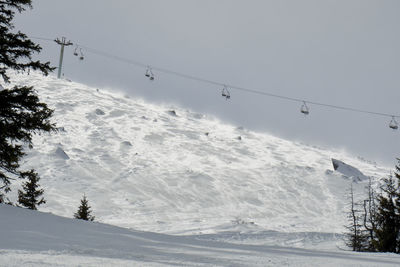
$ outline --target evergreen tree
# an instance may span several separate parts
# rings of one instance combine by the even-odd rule
[[[400,253],[400,157],[394,174],[384,179],[381,187],[381,191],[377,196],[374,190],[372,190],[371,179],[368,186],[368,199],[364,200],[364,204],[363,225],[359,223],[360,218],[358,214],[357,203],[354,202],[354,196],[352,188],[350,193],[351,207],[349,214],[352,223],[347,228],[350,232],[346,234],[347,238],[346,244],[357,251],[374,251]]]
[[[41,103],[33,88],[29,86],[25,86],[9,88],[6,85],[10,83],[10,78],[7,73],[8,70],[14,70],[20,72],[29,72],[31,70],[37,70],[46,75],[55,68],[49,67],[49,62],[45,63],[32,60],[32,54],[41,52],[41,47],[33,42],[23,33],[13,31],[14,27],[12,21],[16,13],[24,11],[27,8],[31,8],[31,0],[0,0],[0,76],[4,82],[1,87],[5,88],[0,91],[0,203],[4,201],[4,193],[10,191],[10,181],[17,177],[29,177],[33,172],[20,170],[20,161],[24,154],[23,144],[27,144],[32,148],[32,134],[37,132],[44,131],[48,132],[55,129],[54,124],[51,124],[49,120],[53,111],[47,107],[46,103]]]
[[[394,177],[395,176],[397,180],[397,189],[395,193],[396,195],[395,205],[396,207],[396,215],[397,234],[397,241],[396,245],[397,245],[396,253],[400,253],[400,158],[398,158],[398,163],[395,167]]]
[[[93,221],[95,217],[90,213],[93,212],[89,209],[91,208],[88,203],[88,201],[85,195],[84,195],[81,201],[81,205],[79,206],[78,211],[74,214],[74,218],[79,219],[90,221]]]
[[[43,197],[39,200],[39,199],[43,194],[43,189],[38,189],[39,185],[38,186],[38,182],[40,179],[37,174],[33,171],[35,170],[31,170],[25,174],[24,175],[29,180],[23,184],[23,188],[24,192],[20,190],[18,190],[18,203],[25,207],[30,208],[28,209],[36,210],[39,205],[46,203],[46,202]]]
[[[399,231],[399,223],[398,225],[399,216],[397,212],[398,207],[396,207],[396,190],[397,190],[395,181],[392,175],[388,176],[390,177],[384,179],[384,184],[382,187],[382,191],[377,200],[378,202],[378,206],[376,220],[376,228],[375,232],[376,236],[376,240],[374,241],[374,245],[378,251],[383,252],[397,252],[397,246]]]
[[[384,183],[381,188],[382,191],[377,200],[376,228],[375,232],[376,238],[374,245],[377,250],[383,252],[389,252],[400,253],[400,159],[398,159],[398,164],[394,173],[394,176],[392,175],[384,179]]]

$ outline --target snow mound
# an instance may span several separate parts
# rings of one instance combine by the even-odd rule
[[[55,150],[55,155],[59,158],[66,160],[70,159],[70,158],[61,147],[57,147],[56,152]]]
[[[361,171],[354,167],[345,163],[342,161],[335,159],[332,158],[332,163],[335,171],[339,172],[345,176],[347,178],[352,178],[354,182],[364,181],[369,179],[369,177],[363,174]]]

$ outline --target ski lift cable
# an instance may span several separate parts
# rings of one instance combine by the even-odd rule
[[[150,68],[153,70],[167,74],[172,75],[191,80],[209,84],[218,86],[219,87],[223,87],[225,86],[235,90],[256,94],[280,99],[301,103],[305,102],[312,105],[320,106],[334,109],[354,112],[387,117],[394,118],[400,118],[400,115],[386,113],[373,111],[362,109],[319,102],[281,95],[271,93],[243,87],[233,85],[221,82],[211,80],[179,72],[164,68],[158,67],[133,60],[120,57],[104,51],[79,44],[77,44],[79,47],[84,48],[87,52],[112,59],[129,64],[144,68]],[[30,36],[30,38],[48,41],[53,41],[53,39],[46,38],[33,36]]]
[[[290,97],[266,92],[233,85],[225,83],[215,81],[191,75],[178,72],[163,68],[157,67],[151,65],[151,69],[160,72],[192,80],[210,84],[215,85],[221,87],[225,86],[229,88],[250,93],[262,95],[301,103],[305,102],[309,104],[331,108],[335,109],[355,112],[381,116],[391,117],[395,117],[400,118],[400,115],[395,115],[387,113],[371,111],[349,107],[336,105],[313,101],[310,101],[298,98]],[[87,47],[80,45],[83,47],[89,52],[112,58],[134,65],[141,67],[148,67],[149,65],[140,62],[122,58],[110,54],[99,50]]]
[[[33,36],[27,36],[32,39],[36,39],[40,40],[49,41],[53,42],[55,40],[53,39],[48,38]]]

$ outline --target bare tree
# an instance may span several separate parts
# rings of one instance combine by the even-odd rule
[[[367,190],[368,198],[364,200],[363,206],[364,210],[364,219],[363,224],[368,234],[368,242],[367,240],[368,245],[367,250],[370,251],[376,251],[376,250],[374,246],[375,241],[376,221],[377,208],[376,205],[376,196],[375,191],[372,187],[372,182],[371,178],[369,178],[369,182],[367,188]]]
[[[351,183],[349,193],[350,211],[348,212],[349,224],[346,228],[348,231],[345,236],[346,236],[346,245],[352,248],[353,251],[365,251],[366,249],[367,237],[363,229],[361,209],[360,208],[360,203],[356,203],[354,197],[354,193],[353,186]]]

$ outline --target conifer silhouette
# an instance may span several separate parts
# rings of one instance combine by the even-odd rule
[[[24,183],[23,184],[23,190],[25,191],[18,190],[18,203],[25,207],[29,209],[36,210],[37,210],[37,206],[46,203],[46,202],[43,197],[39,199],[43,194],[44,190],[42,189],[38,189],[39,187],[38,182],[40,179],[37,174],[34,170],[30,170],[30,171],[23,174],[23,177],[28,179],[29,180]]]
[[[37,70],[46,75],[55,68],[49,66],[50,62],[44,63],[32,60],[32,54],[41,52],[41,47],[33,42],[24,34],[19,31],[14,31],[13,19],[16,13],[32,7],[31,0],[5,0],[0,2],[0,115],[0,203],[5,202],[4,196],[10,189],[11,178],[16,176],[22,178],[31,175],[31,171],[26,171],[20,170],[20,161],[25,154],[23,144],[27,144],[31,149],[32,145],[32,137],[33,133],[44,131],[45,132],[55,130],[55,126],[49,120],[53,112],[45,103],[41,103],[34,89],[29,85],[9,87],[7,85],[11,82],[7,72],[11,70],[29,73],[30,70]]]
[[[93,221],[95,217],[91,215],[91,211],[92,212],[88,203],[88,201],[85,195],[83,195],[83,197],[81,200],[81,205],[79,206],[78,211],[74,214],[74,218],[79,219],[90,221]]]

